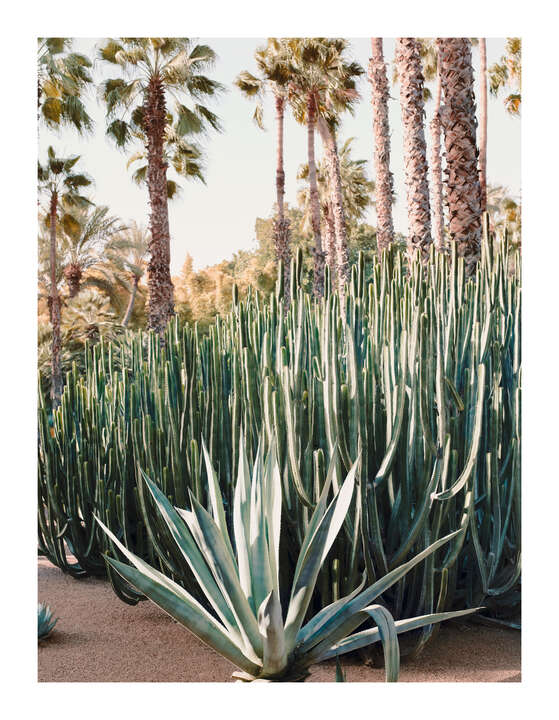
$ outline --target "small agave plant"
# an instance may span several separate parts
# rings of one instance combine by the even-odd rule
[[[182,555],[192,570],[214,613],[209,612],[179,585],[129,551],[97,517],[99,524],[132,565],[107,556],[107,561],[122,577],[199,638],[239,668],[234,677],[243,680],[292,681],[305,679],[311,665],[380,641],[384,649],[386,681],[397,682],[400,662],[398,634],[410,630],[474,612],[470,610],[432,614],[395,622],[389,611],[374,601],[415,566],[459,533],[452,533],[432,544],[415,557],[364,589],[364,582],[349,595],[332,603],[304,622],[321,567],[344,521],[353,495],[357,463],[353,466],[339,490],[328,504],[335,466],[332,460],[326,481],[308,525],[294,573],[289,603],[285,615],[280,604],[279,569],[279,550],[281,538],[282,490],[280,473],[273,446],[264,461],[259,451],[251,477],[244,449],[241,445],[238,477],[234,491],[233,538],[229,534],[218,480],[205,447],[204,452],[209,483],[210,513],[191,495],[191,510],[175,508],[152,480],[142,473],[143,480]],[[367,619],[372,619],[377,626],[354,633]]]
[[[49,636],[57,622],[58,618],[53,619],[53,614],[49,606],[39,602],[38,607],[38,640],[40,641],[45,639]]]

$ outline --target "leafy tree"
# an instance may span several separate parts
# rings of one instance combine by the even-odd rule
[[[508,188],[502,185],[493,185],[489,184],[487,192],[487,210],[490,216],[491,228],[498,233],[502,234],[506,229],[514,243],[521,243],[521,205],[520,200],[512,196]]]
[[[190,163],[199,163],[195,146],[183,139],[187,136],[198,135],[210,129],[220,130],[218,117],[202,102],[217,95],[223,86],[205,74],[215,63],[215,52],[206,45],[195,44],[190,38],[119,38],[108,40],[100,49],[101,59],[122,69],[122,76],[105,81],[102,92],[106,105],[108,121],[107,134],[115,140],[118,147],[125,148],[134,141],[141,141],[147,153],[145,171],[140,171],[140,180],[144,175],[148,188],[151,212],[150,217],[150,258],[148,266],[149,307],[148,326],[161,334],[174,311],[173,286],[170,274],[170,233],[169,229],[167,168],[170,163],[177,173],[186,177],[199,176]],[[170,100],[174,100],[174,113],[168,110]]]
[[[274,229],[275,249],[277,259],[283,261],[285,298],[289,298],[290,263],[291,257],[289,230],[289,224],[284,211],[285,180],[284,163],[284,122],[286,95],[286,85],[290,78],[289,57],[286,44],[276,38],[269,38],[265,48],[260,48],[254,53],[259,73],[258,77],[247,71],[241,72],[234,82],[246,97],[257,101],[253,117],[257,125],[264,130],[262,100],[268,86],[273,93],[276,113],[277,136],[276,149],[276,182],[277,216]]]
[[[48,210],[48,219],[50,235],[50,251],[49,256],[50,268],[49,311],[52,328],[52,379],[51,396],[54,407],[59,404],[62,388],[62,380],[60,360],[61,345],[60,330],[60,299],[57,283],[57,223],[61,214],[63,223],[68,221],[64,218],[70,215],[70,211],[83,209],[91,204],[87,198],[80,194],[83,188],[90,186],[92,181],[86,174],[74,172],[74,168],[81,156],[74,156],[66,158],[57,157],[53,148],[49,147],[47,153],[47,160],[45,164],[38,164],[38,172],[39,194],[46,199]]]
[[[63,126],[71,126],[81,134],[90,131],[94,124],[86,110],[81,98],[84,91],[94,83],[89,71],[92,65],[91,61],[82,54],[71,52],[72,38],[46,38],[38,37],[38,94],[37,98],[38,120],[51,128],[57,129]]]
[[[507,110],[510,114],[518,116],[520,114],[521,100],[521,76],[522,72],[521,51],[521,38],[507,38],[505,49],[505,54],[501,57],[500,61],[492,65],[489,69],[489,88],[492,95],[498,96],[501,90],[508,89],[511,91],[505,98],[504,102]]]

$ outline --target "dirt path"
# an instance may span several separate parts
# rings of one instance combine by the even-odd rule
[[[50,605],[60,619],[51,638],[38,647],[38,680],[45,682],[77,681],[82,682],[108,681],[229,682],[234,667],[186,631],[150,602],[143,602],[134,607],[126,605],[115,596],[108,582],[93,578],[76,580],[65,575],[43,558],[39,558],[39,600]],[[443,626],[434,644],[427,647],[419,659],[402,663],[400,680],[404,682],[515,682],[521,679],[520,632],[511,630],[473,625],[448,624]],[[365,665],[354,659],[342,659],[347,681],[380,682],[384,680],[383,670]],[[335,680],[334,663],[328,662],[314,667],[309,681],[330,682]]]

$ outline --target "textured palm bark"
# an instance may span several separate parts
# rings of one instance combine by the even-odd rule
[[[389,89],[385,62],[383,55],[383,45],[382,38],[371,38],[372,48],[372,55],[369,62],[368,77],[371,84],[371,91],[373,115],[373,120],[375,180],[375,191],[377,222],[377,244],[379,253],[390,246],[394,239],[394,230],[392,213],[393,195],[393,176],[390,170],[390,131],[388,117],[388,109]]]
[[[137,293],[139,281],[140,278],[138,276],[134,276],[133,282],[133,286],[130,297],[128,305],[122,323],[124,327],[127,327],[129,322],[132,315],[133,310]]]
[[[437,75],[437,82],[435,96],[435,105],[433,118],[430,124],[431,140],[431,181],[432,198],[431,202],[433,226],[433,233],[435,246],[438,251],[443,250],[445,245],[444,232],[443,185],[442,176],[441,137],[440,102],[441,104],[441,90],[442,86],[440,72]]]
[[[162,335],[169,320],[174,313],[174,292],[170,272],[170,237],[168,211],[166,165],[163,148],[166,119],[166,106],[162,81],[157,75],[150,80],[146,93],[144,108],[144,119],[147,141],[148,166],[147,173],[147,181],[151,208],[150,219],[151,240],[149,245],[150,259],[148,266],[148,287],[149,291],[148,314],[148,327]]]
[[[419,43],[415,38],[398,38],[396,42],[396,60],[400,82],[400,96],[404,134],[405,179],[407,192],[408,226],[408,254],[412,257],[419,252],[423,260],[427,260],[431,243],[430,210],[426,146],[423,121],[424,117],[424,103],[423,94],[424,86]]]
[[[315,244],[313,249],[314,261],[313,292],[316,297],[322,297],[324,293],[324,274],[325,258],[322,245],[320,215],[320,207],[316,167],[314,140],[316,120],[316,106],[314,97],[311,93],[307,100],[307,134],[308,156],[311,217],[311,222]]]
[[[480,201],[481,211],[485,213],[487,202],[487,192],[486,188],[487,184],[486,174],[487,156],[487,67],[486,44],[485,38],[479,38],[480,68],[480,121],[479,160]]]
[[[64,273],[68,286],[70,298],[73,298],[79,293],[81,285],[81,281],[83,274],[80,266],[76,263],[71,263],[65,267]]]
[[[284,206],[285,183],[284,160],[284,122],[285,100],[280,94],[275,95],[277,131],[277,153],[276,176],[276,188],[278,215],[274,222],[274,237],[276,254],[277,258],[283,262],[284,288],[284,300],[287,307],[290,299],[290,281],[291,259],[290,228],[290,221],[285,217]]]
[[[317,123],[323,143],[331,190],[330,208],[333,217],[335,237],[335,257],[336,273],[338,289],[343,292],[345,283],[349,281],[349,260],[346,223],[343,202],[343,194],[339,158],[336,138],[324,118],[319,117]]]
[[[61,347],[61,337],[60,324],[61,320],[60,299],[58,292],[56,280],[56,234],[57,214],[58,196],[56,190],[51,194],[50,209],[50,304],[50,313],[52,328],[51,380],[51,398],[54,409],[59,405],[62,392]]]
[[[476,145],[476,121],[470,41],[466,38],[437,38],[444,102],[440,112],[445,141],[446,159],[446,197],[449,213],[449,230],[452,241],[456,242],[458,255],[464,257],[466,272],[470,275],[474,273],[480,254],[481,226],[481,206],[478,167],[478,153]]]
[[[334,216],[331,200],[323,208],[324,225],[326,242],[326,263],[330,270],[330,276],[333,286],[337,281],[336,252],[336,242]]]

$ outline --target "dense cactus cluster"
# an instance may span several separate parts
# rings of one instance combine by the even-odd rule
[[[486,233],[476,274],[466,277],[463,257],[432,253],[425,264],[393,247],[370,267],[355,266],[344,294],[331,289],[327,272],[325,297],[317,300],[300,290],[301,256],[292,262],[289,308],[284,305],[282,281],[268,302],[253,294],[215,322],[207,334],[172,320],[162,342],[154,333],[129,333],[120,343],[99,343],[87,353],[85,373],[68,372],[61,404],[52,414],[42,397],[39,404],[39,549],[62,569],[75,575],[108,573],[118,596],[135,604],[142,597],[103,559],[103,552],[116,553],[116,546],[94,521],[96,514],[122,545],[205,602],[141,478],[144,470],[176,507],[190,508],[190,493],[205,508],[211,507],[207,470],[201,453],[204,441],[222,493],[225,522],[232,528],[234,490],[242,438],[251,465],[260,441],[264,453],[276,442],[283,498],[281,568],[291,578],[326,477],[326,468],[334,457],[332,488],[335,494],[357,459],[356,489],[344,523],[321,570],[309,609],[310,613],[354,591],[365,573],[368,585],[454,530],[458,534],[384,593],[381,599],[396,619],[484,604],[495,617],[518,611],[520,571],[520,265],[518,253]],[[416,642],[423,645],[432,634],[434,625],[423,628]],[[66,558],[66,545],[76,559]]]

